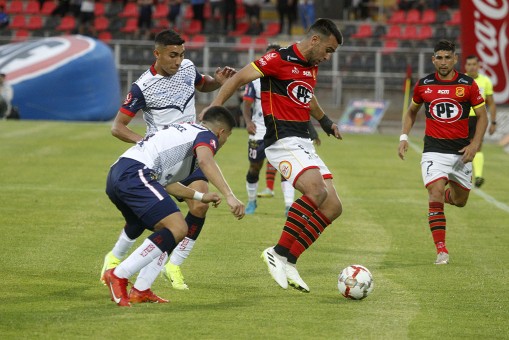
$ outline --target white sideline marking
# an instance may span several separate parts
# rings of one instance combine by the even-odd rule
[[[470,192],[472,192],[479,196],[489,203],[506,212],[509,213],[509,206],[497,200],[480,189],[474,187],[472,191]],[[416,144],[409,141],[409,146],[415,151],[419,153],[421,153],[422,152],[420,148]]]

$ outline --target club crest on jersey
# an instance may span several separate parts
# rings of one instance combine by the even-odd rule
[[[124,100],[123,105],[128,105],[132,100],[132,94],[133,93],[129,92],[126,97],[125,102]]]
[[[279,165],[279,170],[283,177],[286,179],[290,178],[292,171],[292,166],[290,162],[286,161],[282,161]]]
[[[462,87],[457,87],[456,90],[456,96],[458,97],[462,97],[466,94],[465,93],[464,91],[466,90]]]
[[[287,89],[288,97],[292,99],[295,102],[300,105],[308,105],[311,100],[313,96],[313,91],[312,87],[308,84],[302,81],[294,81],[288,85]]]
[[[430,113],[434,119],[441,122],[450,123],[454,122],[460,119],[463,111],[462,107],[456,100],[447,98],[439,98],[432,101],[429,108]]]
[[[211,139],[209,143],[213,148],[215,150],[217,149],[217,145],[215,140],[213,139]]]

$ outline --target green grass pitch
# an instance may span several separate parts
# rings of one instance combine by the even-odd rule
[[[223,203],[218,209],[210,209],[204,229],[191,256],[182,266],[190,291],[173,291],[169,284],[159,278],[152,289],[172,302],[164,305],[142,304],[129,309],[117,307],[109,298],[107,288],[98,281],[104,255],[112,248],[123,225],[121,216],[103,192],[108,168],[128,146],[110,135],[110,124],[5,121],[0,123],[0,339],[53,339],[57,338],[138,339],[188,338],[225,339],[325,339],[340,338],[371,339],[396,339],[507,338],[509,333],[509,250],[509,213],[473,193],[465,209],[446,206],[448,247],[451,254],[451,265],[434,266],[435,252],[427,222],[427,194],[422,185],[419,166],[420,154],[410,149],[404,162],[397,157],[398,136],[392,135],[345,135],[341,142],[323,135],[319,153],[334,174],[334,181],[344,205],[344,213],[301,258],[298,265],[300,273],[312,290],[309,294],[279,288],[271,278],[259,256],[262,250],[276,243],[284,222],[284,204],[277,180],[276,198],[259,200],[257,213],[237,222]],[[238,197],[245,202],[245,176],[248,166],[246,132],[237,128],[216,158]],[[486,159],[484,192],[507,206],[509,202],[509,157],[498,146],[486,144],[484,150]],[[371,296],[361,301],[349,301],[338,294],[337,276],[342,268],[351,264],[363,264],[372,271],[376,286]],[[420,137],[411,140],[421,146]]]

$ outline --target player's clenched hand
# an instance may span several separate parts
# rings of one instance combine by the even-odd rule
[[[238,219],[242,219],[244,217],[245,213],[245,208],[244,204],[240,201],[232,194],[226,197],[227,201],[227,203],[230,207],[230,210],[234,216]]]
[[[340,133],[339,128],[337,124],[333,124],[332,126],[333,134],[336,139],[338,139],[342,140],[342,135]]]
[[[405,159],[405,155],[408,149],[408,141],[402,140],[404,141],[400,141],[399,145],[398,152],[399,157],[403,160]]]
[[[221,203],[221,198],[218,193],[212,192],[208,192],[210,193],[204,193],[204,195],[201,201],[204,203],[212,203],[213,206],[216,207]]]
[[[233,68],[226,66],[223,68],[218,67],[215,72],[214,77],[215,80],[222,85],[229,78],[230,78],[238,72]]]
[[[246,128],[249,135],[255,135],[256,133],[256,124],[251,121],[246,124]]]

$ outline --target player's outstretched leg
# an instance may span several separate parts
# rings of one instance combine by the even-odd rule
[[[144,228],[138,226],[134,224],[132,225],[127,225],[123,228],[115,245],[113,249],[105,256],[102,269],[101,271],[100,280],[104,285],[105,283],[104,274],[106,270],[114,268],[119,265],[122,260],[127,254],[129,250],[135,242],[137,237],[139,237],[143,232]]]

